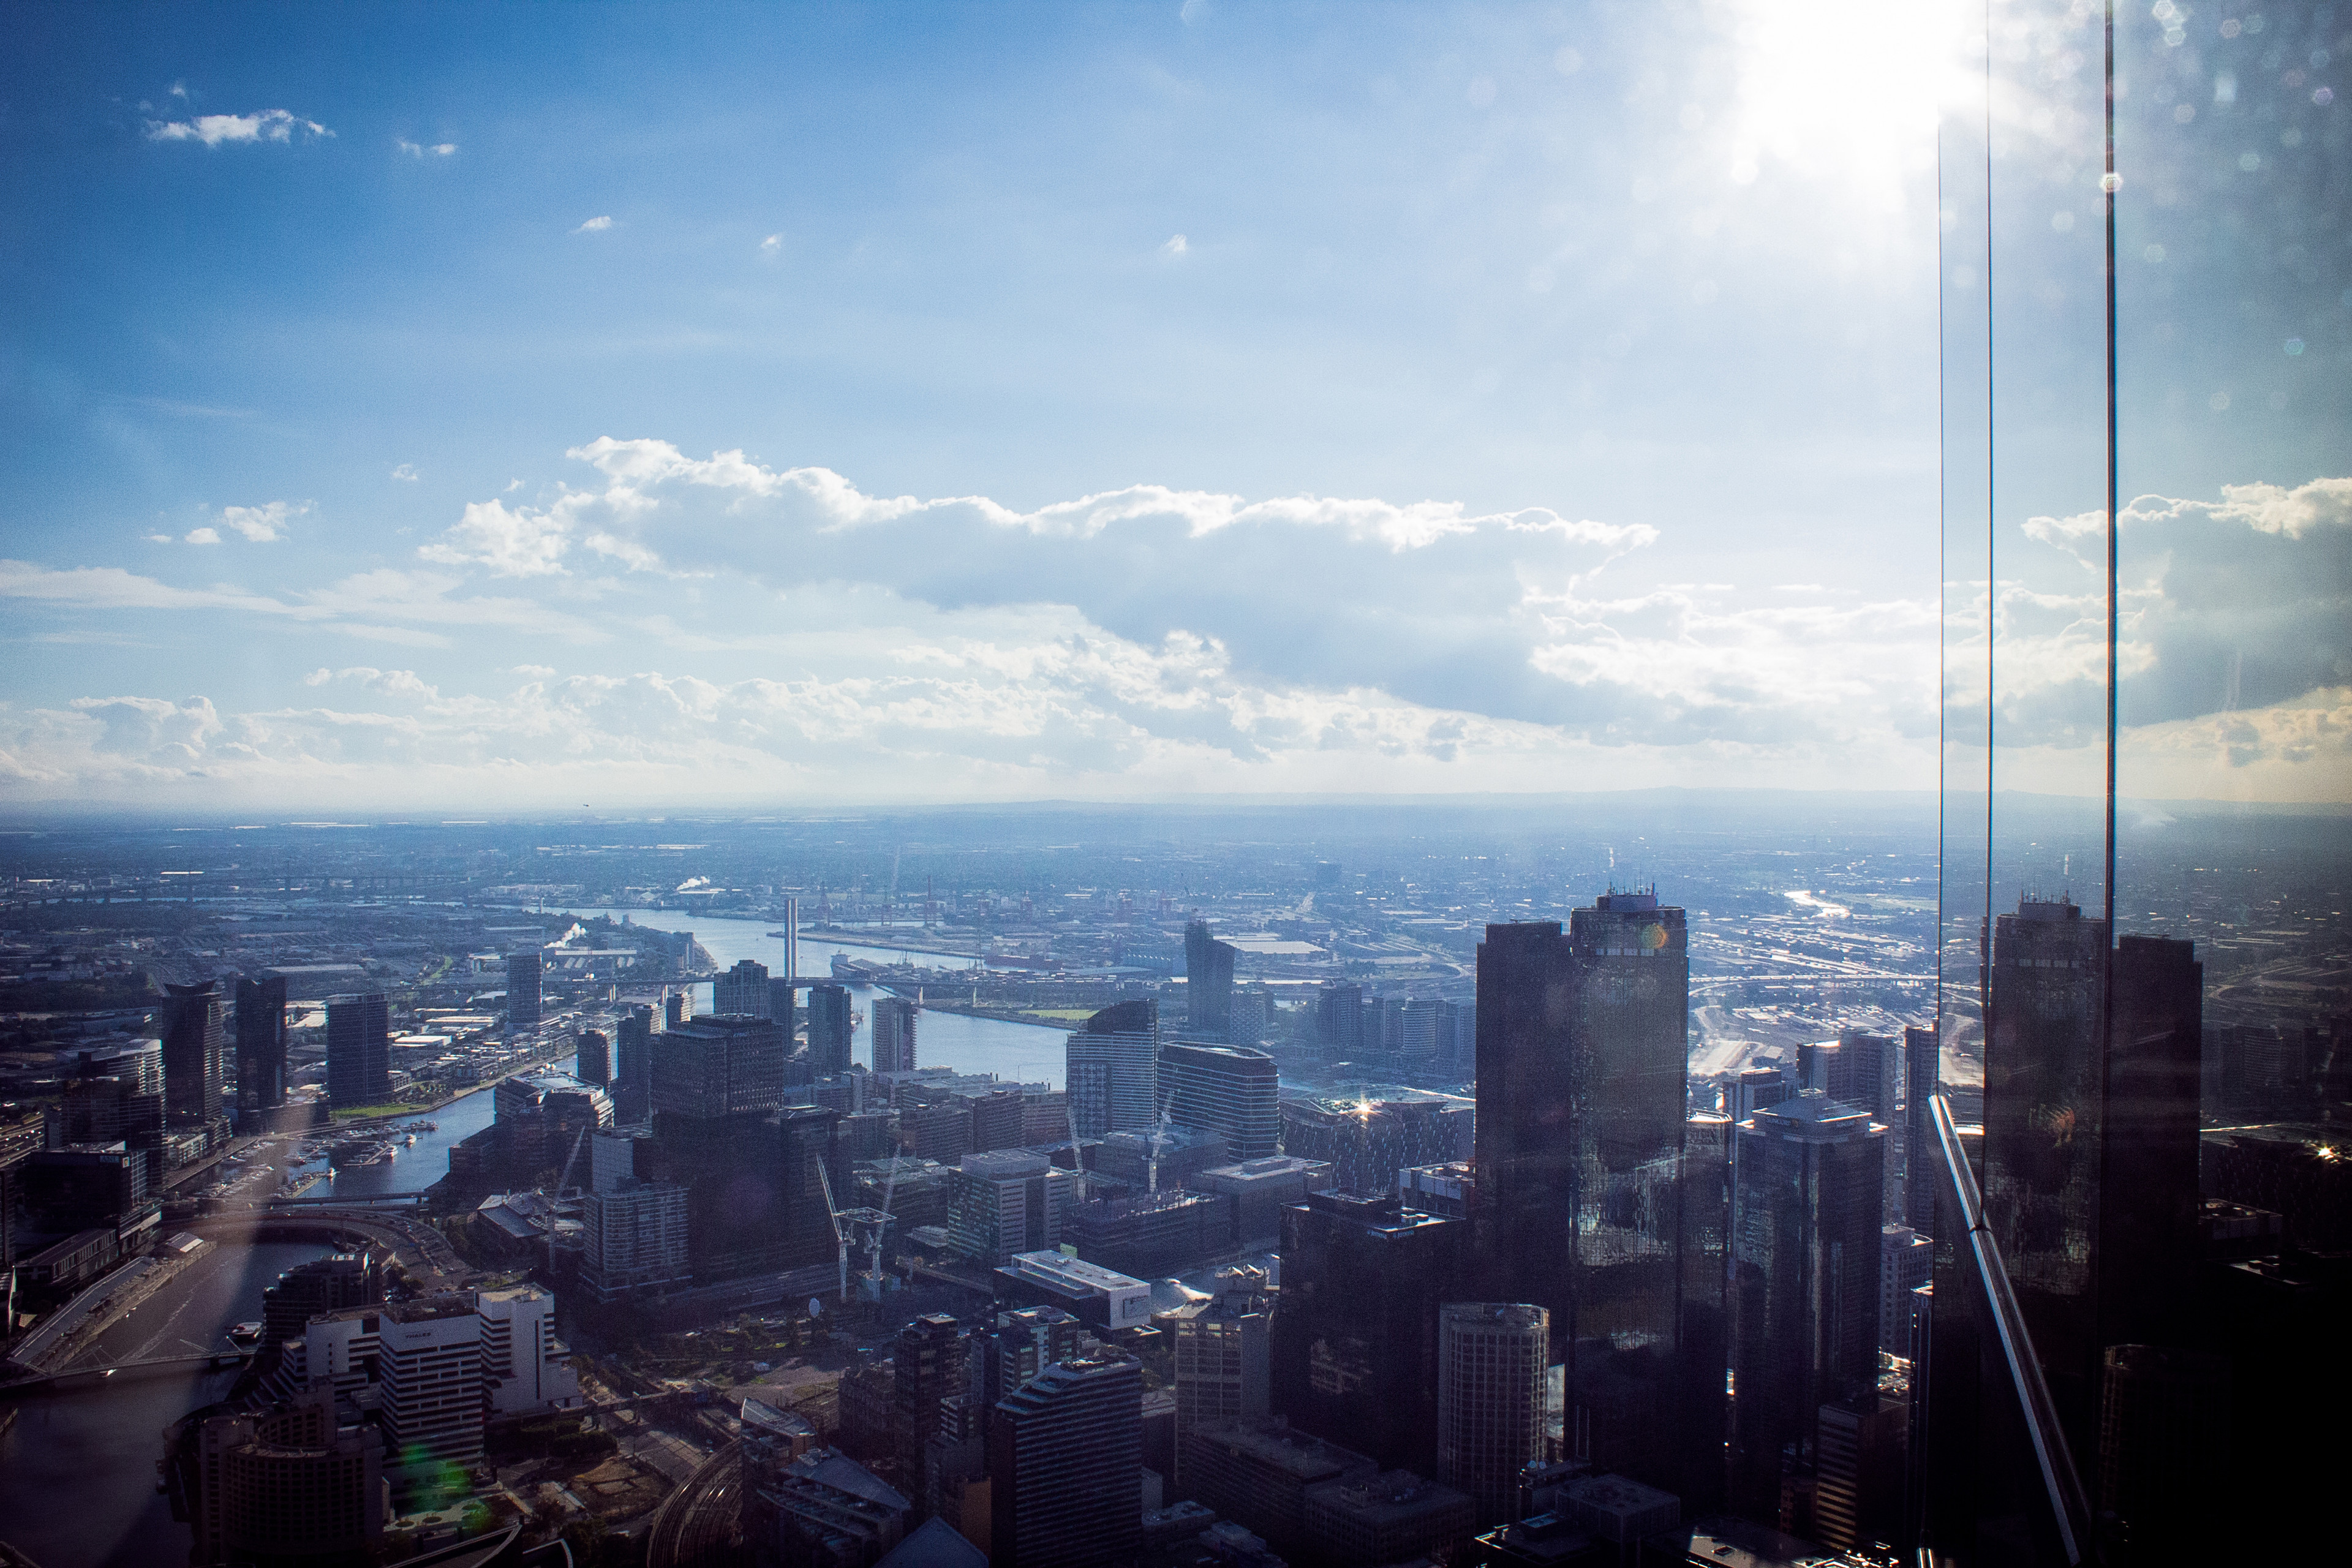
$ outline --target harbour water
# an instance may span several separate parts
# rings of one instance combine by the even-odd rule
[[[992,1072],[1007,1080],[1061,1086],[1066,1058],[1066,1030],[926,1009],[917,1023],[918,1064],[941,1066],[970,1073]],[[783,942],[769,935],[774,921],[724,918],[675,910],[576,910],[583,916],[606,914],[665,931],[689,931],[722,969],[748,957],[780,974],[783,957]],[[797,945],[800,979],[829,978],[832,957],[838,952],[869,961],[931,966],[940,970],[940,995],[954,993],[957,971],[971,966],[971,961],[893,948],[887,945],[814,940],[803,935]],[[871,1005],[878,988],[851,986],[856,1006],[869,1020],[860,1025],[854,1045],[854,1060],[871,1066]],[[697,1011],[709,1011],[711,987],[706,983],[698,987]]]

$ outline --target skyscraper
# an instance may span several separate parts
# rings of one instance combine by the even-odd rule
[[[796,1026],[797,999],[796,988],[790,979],[772,974],[768,983],[768,1003],[765,1014],[782,1027],[789,1042]]]
[[[1277,1152],[1281,1130],[1278,1071],[1273,1058],[1261,1050],[1230,1046],[1185,1042],[1168,1045],[1160,1051],[1158,1089],[1166,1113],[1172,1123],[1221,1133],[1228,1157],[1235,1162],[1269,1156]]]
[[[1141,1451],[1141,1366],[1134,1358],[1108,1352],[1101,1357],[1052,1364],[1000,1404],[991,1430],[989,1470],[993,1481],[991,1561],[1001,1568],[1082,1568],[1130,1562],[1139,1536]]]
[[[390,1095],[387,998],[381,992],[330,997],[328,1004],[327,1087],[330,1103],[338,1107],[380,1103]]]
[[[1876,1388],[1885,1129],[1860,1110],[1811,1090],[1757,1112],[1738,1130],[1741,1142],[1733,1245],[1734,1374],[1733,1506],[1756,1517],[1777,1516],[1786,1453],[1801,1462],[1813,1439],[1821,1405],[1874,1394]]]
[[[937,1428],[941,1401],[965,1392],[973,1342],[955,1318],[940,1311],[917,1318],[900,1331],[895,1342],[896,1374],[892,1442],[903,1475],[920,1476],[924,1445]]]
[[[1187,1031],[1200,1039],[1223,1042],[1228,1037],[1236,949],[1213,938],[1207,921],[1196,920],[1187,923],[1185,941],[1187,973]]]
[[[646,1121],[651,1113],[654,1009],[642,1005],[629,1009],[618,1021],[614,1078],[610,1086],[616,1123],[634,1125]]]
[[[1525,1304],[1454,1302],[1441,1307],[1438,1367],[1438,1479],[1470,1496],[1481,1525],[1513,1517],[1521,1469],[1547,1458],[1546,1393],[1549,1328],[1544,1309]]]
[[[283,975],[267,974],[257,977],[239,977],[236,989],[237,1108],[240,1112],[260,1112],[286,1104],[286,1057],[285,1016],[288,984]]]
[[[507,961],[507,1027],[509,1033],[536,1028],[541,1018],[542,952],[535,948],[509,954]]]
[[[799,973],[797,949],[798,903],[795,897],[784,897],[777,901],[779,926],[773,934],[782,942],[782,961],[777,976],[787,984],[797,984]]]
[[[1983,1221],[1998,1246],[2063,1423],[2074,1441],[2089,1436],[2100,1344],[2095,1316],[2102,1117],[2101,1007],[2107,935],[2104,921],[2085,919],[2073,901],[2027,899],[1994,922],[1984,1065]]]
[[[1478,955],[1476,1157],[1484,1255],[1498,1272],[1489,1295],[1545,1306],[1568,1387],[1570,1425],[1588,1433],[1594,1463],[1671,1488],[1690,1467],[1672,1451],[1678,1429],[1673,1362],[1682,1335],[1679,1280],[1689,1266],[1683,1255],[1679,1173],[1685,1135],[1688,970],[1685,914],[1646,892],[1610,892],[1573,912],[1565,935],[1557,921],[1489,926]]]
[[[1100,1138],[1113,1131],[1148,1129],[1158,1121],[1158,1043],[1156,1004],[1147,1000],[1134,1000],[1099,1010],[1067,1038],[1066,1079],[1071,1114],[1079,1138]]]
[[[1316,1037],[1327,1058],[1345,1058],[1363,1049],[1362,1028],[1363,999],[1362,987],[1353,984],[1334,984],[1323,986],[1317,995]]]
[[[1904,1198],[1906,1224],[1917,1234],[1932,1236],[1936,1212],[1936,1184],[1929,1171],[1933,1136],[1930,1102],[1940,1090],[1940,1036],[1934,1027],[1906,1026],[1904,1037],[1904,1064],[1905,1082]]]
[[[584,1030],[579,1034],[576,1044],[577,1058],[575,1075],[583,1081],[601,1087],[608,1087],[612,1081],[610,1043],[605,1034],[596,1030]]]
[[[811,1071],[819,1078],[848,1072],[851,1063],[854,1035],[849,992],[842,985],[818,983],[808,987],[808,1046]]]
[[[713,980],[713,1013],[770,1018],[772,1015],[772,1004],[769,987],[769,973],[766,967],[751,959],[742,959]]]
[[[873,1047],[872,1070],[876,1072],[911,1072],[917,1068],[916,1027],[918,1010],[915,1002],[902,997],[876,995],[869,1005]]]
[[[1406,1466],[1430,1474],[1436,1459],[1439,1305],[1461,1288],[1466,1226],[1461,1222],[1404,1211],[1397,1198],[1358,1198],[1334,1193],[1314,1193],[1283,1215],[1283,1294],[1273,1331],[1274,1402],[1277,1412],[1308,1433],[1368,1452],[1384,1467]]]
[[[2189,941],[2126,934],[2116,942],[2113,988],[2115,1016],[2108,1045],[2096,1284],[2099,1346],[2181,1342],[2199,1247],[2202,969]]]
[[[783,1103],[784,1050],[782,1032],[770,1020],[741,1016],[716,1015],[667,1030],[652,1065],[650,1102],[655,1112],[706,1119],[772,1110]]]
[[[224,1024],[221,1000],[213,981],[192,984],[168,984],[163,1051],[166,1110],[172,1121],[209,1123],[222,1112]]]

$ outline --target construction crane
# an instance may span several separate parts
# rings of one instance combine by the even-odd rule
[[[822,1157],[817,1162],[820,1181],[836,1242],[839,1300],[845,1304],[850,1300],[848,1260],[853,1245],[862,1246],[870,1251],[877,1297],[880,1289],[880,1256],[884,1236],[891,1221],[887,1206],[894,1195],[898,1160],[894,1157],[883,1210],[860,1205],[842,1210],[836,1204],[826,1163]]]

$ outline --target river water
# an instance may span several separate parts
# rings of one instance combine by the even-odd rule
[[[1066,1030],[926,1009],[918,1018],[918,1065],[948,1067],[965,1073],[992,1072],[1006,1080],[1061,1086],[1066,1058]],[[721,969],[747,957],[781,973],[784,943],[769,935],[775,922],[659,910],[572,911],[583,919],[604,914],[667,931],[689,931]],[[797,945],[800,979],[827,978],[835,952],[876,962],[933,966],[942,971],[936,995],[953,995],[956,970],[971,967],[971,961],[888,947],[814,940],[803,935]],[[871,1004],[877,987],[850,986],[857,1008],[868,1017],[858,1028],[853,1048],[854,1060],[871,1066]],[[696,986],[696,1011],[711,1010],[711,986],[706,982]],[[897,994],[891,988],[879,988],[880,994]]]
[[[172,1520],[167,1500],[155,1491],[163,1430],[190,1411],[224,1397],[236,1380],[236,1369],[121,1379],[101,1388],[19,1398],[0,1406],[17,1409],[17,1421],[0,1440],[0,1536],[46,1568],[162,1568],[185,1562],[191,1541],[187,1527]],[[223,1348],[229,1327],[262,1316],[262,1291],[288,1268],[327,1252],[316,1244],[268,1243],[216,1249],[102,1335],[97,1349],[109,1361]]]

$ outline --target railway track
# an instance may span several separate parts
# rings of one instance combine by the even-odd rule
[[[716,1451],[666,1499],[656,1511],[647,1539],[646,1568],[725,1568],[737,1561],[736,1542],[742,1496],[740,1443],[730,1443]]]

